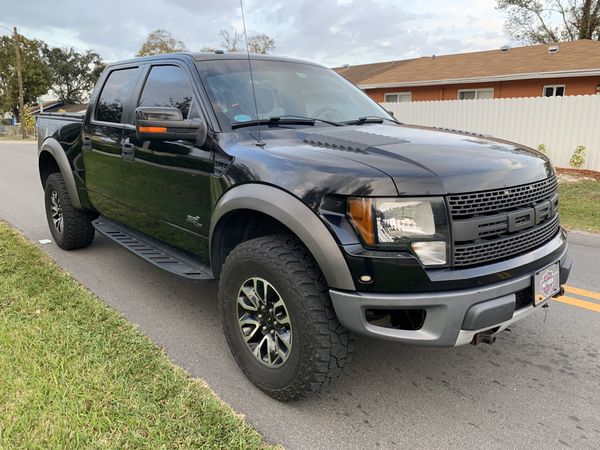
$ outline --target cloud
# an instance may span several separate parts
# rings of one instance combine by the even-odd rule
[[[496,48],[507,42],[502,30],[503,18],[495,8],[495,0],[456,0],[452,3],[440,0],[401,2],[392,0],[296,0],[292,2],[280,0],[245,0],[246,20],[249,34],[264,32],[273,37],[276,43],[275,53],[315,61],[329,66],[408,58],[427,55]],[[81,50],[92,48],[109,61],[132,57],[140,47],[148,32],[157,28],[167,29],[184,42],[189,50],[196,51],[205,46],[218,47],[221,43],[219,30],[242,26],[238,0],[155,0],[151,2],[142,0],[90,2],[71,0],[56,0],[49,2],[40,0],[15,2],[3,10],[0,25],[11,27],[15,24],[26,37],[45,39],[51,46],[73,46]]]

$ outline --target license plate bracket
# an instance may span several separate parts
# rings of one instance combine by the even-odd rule
[[[538,306],[560,291],[560,266],[559,262],[557,262],[535,273],[533,278],[534,292],[534,306]]]

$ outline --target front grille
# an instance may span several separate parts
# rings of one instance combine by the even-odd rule
[[[550,178],[531,184],[509,188],[489,191],[452,195],[448,197],[448,201],[451,217],[454,219],[462,219],[476,215],[486,215],[530,205],[549,197],[557,190],[557,181],[555,175]]]
[[[557,180],[553,175],[548,179],[526,185],[487,191],[449,195],[447,198],[453,236],[453,267],[474,266],[502,260],[523,254],[541,246],[556,236],[559,231]]]
[[[552,219],[532,228],[527,229],[521,232],[496,239],[482,241],[478,241],[468,244],[457,244],[454,248],[454,266],[465,266],[481,264],[487,262],[494,261],[523,254],[545,243],[555,236],[559,230],[559,220],[557,214]]]

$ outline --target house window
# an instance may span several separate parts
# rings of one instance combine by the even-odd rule
[[[458,100],[484,99],[492,99],[494,95],[494,88],[488,88],[486,89],[464,89],[458,91]]]
[[[543,96],[547,97],[562,96],[564,95],[565,91],[565,86],[563,85],[547,85],[543,87]]]
[[[400,92],[396,93],[385,93],[384,96],[384,102],[387,103],[406,102],[410,102],[412,98],[411,96],[411,92]]]

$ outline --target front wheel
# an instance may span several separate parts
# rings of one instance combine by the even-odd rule
[[[222,271],[219,287],[219,302],[223,327],[231,350],[238,364],[251,381],[272,397],[284,401],[299,399],[309,393],[319,390],[328,385],[339,376],[350,361],[353,343],[352,335],[339,323],[334,312],[323,275],[305,246],[294,237],[285,235],[260,237],[240,244],[228,256]]]

